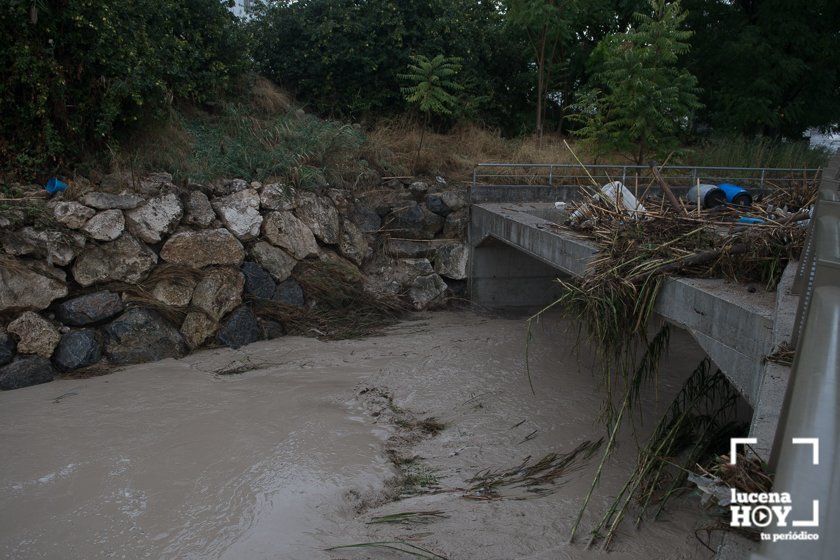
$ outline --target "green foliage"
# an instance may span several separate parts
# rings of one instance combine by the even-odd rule
[[[82,150],[103,147],[115,134],[167,114],[174,100],[184,100],[197,104],[210,103],[232,88],[247,65],[247,42],[237,20],[229,11],[225,0],[36,0],[8,0],[0,5],[0,66],[5,69],[0,79],[0,162],[0,171],[58,168],[72,161]]]
[[[662,157],[679,145],[682,134],[688,131],[692,113],[700,107],[697,97],[698,90],[696,78],[678,65],[679,57],[687,52],[691,31],[681,28],[686,16],[677,1],[651,0],[652,14],[637,14],[638,24],[625,33],[610,35],[599,43],[591,57],[594,72],[588,89],[577,104],[578,116],[583,125],[577,134],[601,152],[623,152],[637,163],[642,164],[650,154]]]
[[[167,127],[157,130],[141,141],[122,147],[123,165],[138,170],[167,170],[180,179],[207,182],[220,178],[244,178],[256,180],[280,178],[302,187],[316,187],[328,184],[341,185],[354,180],[363,170],[364,162],[359,161],[364,137],[360,131],[348,124],[320,119],[313,115],[295,111],[272,114],[262,114],[241,103],[226,103],[212,113],[200,111],[176,112]]]
[[[740,0],[683,0],[690,14],[686,22],[695,33],[691,40],[692,48],[686,60],[689,70],[697,76],[703,88],[702,101],[706,108],[699,116],[718,132],[733,131],[748,135],[760,134],[798,138],[806,128],[836,126],[840,119],[840,65],[837,60],[840,49],[840,3],[835,0],[810,0],[806,2],[792,2],[784,0],[763,0],[759,2]]]
[[[392,115],[406,109],[399,77],[410,63],[412,54],[435,55],[439,53],[462,59],[463,68],[460,79],[467,102],[452,118],[464,117],[494,125],[517,127],[527,103],[525,92],[530,81],[529,56],[521,33],[507,24],[505,17],[494,2],[476,2],[472,0],[420,0],[409,2],[394,0],[275,0],[259,5],[249,26],[255,42],[254,57],[260,73],[289,89],[299,98],[322,113],[345,116]]]
[[[456,57],[446,57],[442,55],[438,55],[431,59],[423,55],[412,55],[412,64],[408,65],[407,73],[398,76],[407,85],[401,89],[407,102],[416,107],[427,116],[431,114],[442,115],[451,115],[458,100],[454,93],[464,88],[453,79],[461,70],[460,59]]]

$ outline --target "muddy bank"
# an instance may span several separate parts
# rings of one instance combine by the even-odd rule
[[[595,419],[602,400],[594,379],[578,367],[564,322],[554,317],[542,325],[532,350],[533,396],[523,375],[523,321],[449,312],[417,317],[389,329],[384,336],[333,342],[293,337],[255,343],[238,350],[210,349],[184,358],[131,367],[108,377],[62,381],[0,394],[0,556],[11,558],[403,558],[385,551],[324,551],[331,546],[376,540],[406,539],[453,559],[662,558],[705,558],[709,554],[696,543],[693,530],[700,521],[693,500],[675,501],[665,522],[643,524],[641,531],[624,530],[609,556],[566,543],[570,527],[595,467],[594,460],[562,478],[554,493],[531,499],[467,500],[458,492],[422,493],[389,503],[396,470],[385,451],[401,428],[371,405],[370,389],[393,395],[393,405],[419,419],[434,417],[445,425],[436,435],[405,440],[397,450],[416,459],[427,482],[441,489],[461,488],[479,469],[512,467],[528,457],[570,451],[582,441],[600,438],[604,429]],[[660,403],[650,396],[647,411],[661,410],[700,355],[687,337],[675,336],[659,389]],[[626,434],[611,460],[591,511],[597,513],[620,486],[635,457],[631,434]],[[432,508],[448,515],[426,524],[365,524],[375,516]]]

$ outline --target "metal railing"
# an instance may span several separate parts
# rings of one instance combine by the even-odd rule
[[[819,534],[819,540],[794,540],[764,541],[754,559],[777,560],[796,558],[825,560],[837,558],[840,550],[840,427],[840,192],[840,155],[837,155],[823,173],[818,198],[805,247],[797,274],[801,294],[794,331],[797,349],[772,455],[776,458],[774,492],[787,492],[792,499],[790,519],[809,519],[817,511],[817,525],[798,528],[789,522],[787,526],[774,528],[774,534],[804,531]],[[818,444],[803,445],[803,439],[813,441]]]
[[[616,180],[629,185],[635,180],[648,181],[651,176],[649,166],[633,165],[587,164],[585,169],[578,164],[498,163],[479,163],[473,170],[473,188],[485,186],[513,187],[520,186],[546,186],[551,187],[574,186],[584,184],[591,186],[590,175],[600,184]],[[761,189],[785,185],[791,182],[816,181],[821,170],[813,168],[780,168],[758,167],[696,166],[669,165],[662,168],[662,178],[672,186],[692,186],[698,182],[708,183],[736,182],[741,185]]]

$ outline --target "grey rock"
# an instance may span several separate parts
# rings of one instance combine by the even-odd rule
[[[108,210],[112,209],[129,210],[137,207],[145,201],[141,196],[128,193],[120,194],[116,194],[104,192],[89,192],[83,196],[81,202],[86,206],[94,208],[98,210]]]
[[[196,285],[197,281],[187,276],[176,279],[169,279],[158,281],[155,285],[152,291],[152,295],[159,301],[169,306],[178,307],[185,307],[190,303],[194,289]]]
[[[263,209],[270,210],[293,210],[295,206],[295,191],[291,186],[280,183],[272,183],[264,186],[260,193],[260,203]]]
[[[281,282],[287,279],[298,262],[291,256],[282,250],[266,242],[262,241],[257,243],[252,247],[251,252],[254,259],[274,277],[276,281]]]
[[[181,326],[180,331],[190,349],[194,349],[200,346],[215,333],[218,327],[218,322],[212,319],[205,314],[199,311],[190,311],[186,316]]]
[[[225,319],[215,337],[219,343],[235,349],[248,344],[259,340],[262,333],[261,328],[253,312],[246,306],[241,306],[228,315]]]
[[[18,338],[17,351],[23,354],[36,354],[45,358],[51,357],[60,338],[60,334],[55,326],[46,319],[31,311],[27,311],[7,325],[7,331]]]
[[[226,196],[213,199],[211,204],[219,218],[232,233],[239,239],[245,241],[256,238],[260,232],[260,226],[263,219],[259,211],[260,207],[260,197],[255,189],[245,189]]]
[[[275,320],[259,318],[258,320],[263,338],[269,340],[284,336],[286,333],[285,329],[281,323]]]
[[[81,329],[63,335],[60,340],[52,359],[57,368],[62,371],[70,371],[98,363],[102,356],[100,335],[94,329]]]
[[[308,226],[318,240],[325,244],[335,244],[339,242],[340,229],[339,216],[335,205],[329,198],[318,196],[311,192],[305,191],[298,191],[296,198],[296,215],[302,222]]]
[[[429,185],[426,183],[421,181],[417,181],[409,184],[409,192],[414,196],[415,200],[419,201],[423,200],[423,197],[427,194],[429,190]]]
[[[249,296],[256,299],[271,299],[275,292],[276,288],[275,282],[271,274],[258,264],[254,262],[245,262],[240,266],[245,278],[244,293]]]
[[[406,206],[391,213],[384,219],[383,230],[390,233],[392,237],[398,237],[410,239],[432,239],[443,229],[444,218],[430,211],[423,205],[412,202]]]
[[[104,353],[113,364],[125,364],[149,362],[166,358],[183,356],[188,348],[180,332],[154,311],[142,308],[131,308],[104,328],[108,338]]]
[[[49,265],[64,266],[70,264],[77,255],[82,252],[85,245],[85,239],[83,235],[73,232],[68,233],[52,230],[37,230],[32,227],[26,227],[16,232],[8,231],[3,236],[3,243],[4,249],[7,253],[18,256],[30,255],[45,259]]]
[[[224,267],[211,270],[201,279],[196,286],[192,296],[192,307],[202,311],[214,320],[218,320],[241,303],[245,279],[243,274],[239,270],[229,267]]]
[[[441,277],[436,274],[416,277],[409,290],[408,296],[411,303],[415,309],[420,310],[425,308],[440,298],[447,291],[447,286]]]
[[[386,241],[385,250],[387,254],[393,257],[413,258],[430,257],[435,251],[438,245],[426,240],[417,240],[394,238],[390,238]]]
[[[133,284],[141,281],[158,261],[156,254],[128,233],[124,233],[117,240],[99,245],[85,251],[77,258],[72,271],[74,277],[79,284],[86,287],[96,283],[110,281],[122,281]]]
[[[214,191],[219,196],[227,196],[239,192],[248,188],[248,182],[242,179],[234,179],[223,181],[220,185],[216,185]]]
[[[123,232],[125,228],[125,222],[123,212],[118,209],[100,211],[87,221],[81,229],[93,238],[102,241],[112,241],[118,238]]]
[[[243,246],[229,231],[223,228],[209,230],[180,232],[172,235],[161,248],[160,257],[167,262],[200,268],[210,265],[239,265],[246,255]]]
[[[351,217],[353,221],[363,233],[376,233],[381,228],[382,222],[380,215],[371,207],[364,205],[356,204]]]
[[[318,244],[312,231],[304,222],[288,211],[275,211],[266,216],[262,229],[263,237],[272,244],[285,250],[297,259],[303,259],[318,254]]]
[[[39,356],[19,356],[9,364],[0,369],[0,390],[11,390],[48,382],[52,381],[55,376],[55,372],[49,360]]]
[[[342,224],[342,229],[338,245],[339,253],[357,265],[361,265],[368,252],[368,244],[364,235],[355,224],[345,219]]]
[[[299,307],[303,307],[305,303],[304,293],[302,288],[298,282],[294,279],[290,278],[277,285],[275,293],[273,295],[274,300],[285,304]]]
[[[462,280],[467,278],[467,269],[469,253],[467,245],[459,243],[442,245],[437,251],[435,257],[435,272],[442,276],[456,280]]]
[[[452,212],[462,209],[467,205],[467,201],[465,193],[455,190],[436,193],[426,195],[425,200],[427,207],[433,212],[442,216],[446,216]]]
[[[210,202],[206,194],[199,190],[191,190],[187,196],[186,201],[186,223],[201,228],[205,228],[211,225],[216,217]]]
[[[74,201],[63,201],[53,205],[53,214],[57,222],[71,229],[80,229],[91,218],[95,215],[96,210]]]
[[[63,302],[56,307],[56,316],[63,324],[74,326],[86,326],[107,320],[123,312],[124,306],[119,294],[108,291],[99,291],[74,298]]]
[[[49,306],[53,300],[66,296],[68,292],[63,271],[41,263],[17,263],[14,267],[0,266],[0,311],[12,311],[30,309],[41,310]]]
[[[467,228],[469,224],[469,208],[466,207],[459,210],[452,212],[446,216],[446,218],[443,230],[443,237],[451,239],[457,239],[462,240],[466,238]]]
[[[16,348],[15,342],[12,336],[0,329],[0,366],[3,366],[11,362],[15,354]]]
[[[147,203],[125,213],[125,218],[128,229],[135,237],[147,243],[159,243],[164,236],[172,232],[180,222],[183,215],[183,208],[179,199],[175,194],[171,193],[150,199]]]

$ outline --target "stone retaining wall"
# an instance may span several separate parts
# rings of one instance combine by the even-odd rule
[[[96,185],[81,180],[51,200],[37,198],[43,192],[35,186],[26,195],[36,202],[24,209],[6,205],[0,215],[0,390],[13,389],[52,380],[56,375],[94,366],[136,363],[181,356],[204,345],[238,346],[285,333],[284,325],[260,315],[254,303],[264,299],[302,308],[319,304],[299,283],[302,263],[332,262],[356,272],[366,291],[381,297],[397,297],[416,310],[443,304],[453,295],[463,295],[468,250],[463,242],[468,216],[465,191],[442,183],[389,181],[364,193],[328,188],[319,191],[297,190],[283,183],[264,184],[236,179],[213,185],[175,185],[168,174],[156,173],[134,182],[124,175],[109,175]]]

